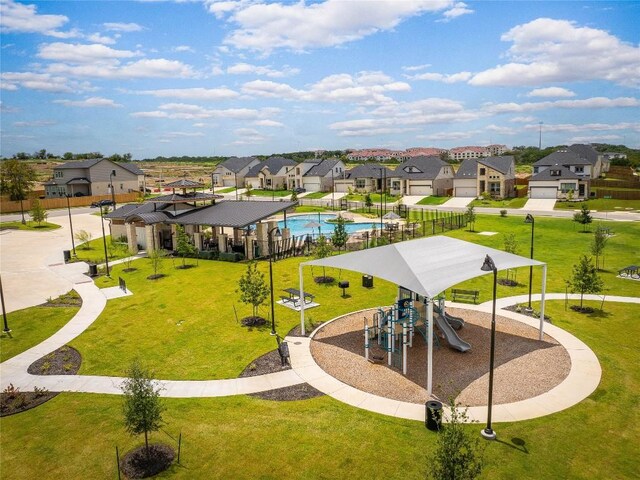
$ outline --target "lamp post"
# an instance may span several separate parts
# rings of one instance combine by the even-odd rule
[[[114,170],[116,169],[112,170],[109,177],[110,181],[112,198],[113,205],[113,209],[114,211],[116,207],[115,194],[115,189],[112,178],[116,176],[116,171]]]
[[[483,271],[493,271],[493,300],[492,309],[491,332],[490,355],[489,378],[488,405],[488,411],[487,424],[486,428],[481,431],[481,435],[486,439],[493,440],[497,437],[492,427],[491,419],[492,411],[493,380],[494,364],[495,338],[496,306],[497,278],[497,269],[492,258],[487,254],[481,269]]]
[[[106,239],[104,224],[103,207],[104,206],[100,205],[100,210],[101,222],[103,237],[103,242],[105,259],[106,271],[106,276],[110,278],[110,273],[108,261],[108,257]]]
[[[1,279],[1,276],[0,278],[0,299],[2,308],[3,322],[4,322],[3,331],[5,334],[9,334],[11,331],[8,326],[7,319],[6,310],[4,301],[4,297]]]
[[[530,258],[533,259],[534,251],[534,226],[535,222],[534,218],[531,214],[527,214],[525,219],[525,223],[531,224],[531,231],[530,254]],[[531,311],[532,309],[531,300],[532,302],[532,275],[533,267],[534,266],[530,265],[529,280],[529,289],[528,306],[528,310]]]
[[[333,166],[331,171],[332,183],[332,191],[331,189],[332,197],[332,210],[335,210],[335,187],[334,172],[335,166]]]
[[[235,199],[237,202],[238,198],[238,187],[237,178],[237,174],[238,173],[234,172],[235,186]]]
[[[272,266],[273,248],[273,242],[272,235],[275,231],[276,235],[281,234],[278,226],[275,227],[271,228],[268,232],[269,258],[269,270],[270,284],[271,306],[271,330],[270,334],[274,336],[276,335],[275,324],[274,299],[273,274]]]
[[[68,213],[70,225],[70,232],[72,245],[73,255],[75,257],[77,256],[75,248],[74,236],[73,232],[72,219],[70,208],[70,199],[69,201],[70,195],[66,194]]]

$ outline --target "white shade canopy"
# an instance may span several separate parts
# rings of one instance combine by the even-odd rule
[[[433,236],[354,252],[306,262],[300,266],[325,266],[351,270],[381,278],[406,288],[423,296],[433,298],[445,290],[463,281],[490,273],[481,270],[486,254],[492,258],[498,270],[529,266],[546,265],[542,262],[488,247],[445,236]]]

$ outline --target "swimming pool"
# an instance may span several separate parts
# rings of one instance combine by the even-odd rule
[[[287,228],[289,228],[292,236],[296,236],[310,234],[317,235],[319,228],[304,228],[308,223],[313,222],[321,224],[320,231],[325,235],[332,235],[335,228],[335,224],[327,223],[327,220],[336,218],[336,214],[305,214],[303,215],[287,216]],[[362,230],[367,230],[371,228],[371,224],[375,223],[375,219],[371,222],[361,222],[345,223],[345,228],[347,233],[351,233]],[[278,225],[280,229],[284,228],[284,221],[279,221]]]

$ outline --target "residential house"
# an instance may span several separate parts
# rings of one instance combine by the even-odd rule
[[[551,199],[566,198],[571,195],[574,198],[583,198],[588,196],[589,179],[583,175],[579,175],[564,165],[560,164],[554,164],[540,171],[532,176],[529,181],[529,198],[534,199]]]
[[[348,160],[353,161],[368,161],[373,160],[378,161],[382,161],[394,159],[397,159],[403,155],[403,151],[395,151],[387,149],[366,149],[362,150],[355,150],[350,152],[347,156]]]
[[[511,197],[515,195],[515,161],[513,156],[503,156],[499,157],[491,157],[475,159],[474,158],[463,161],[456,173],[453,182],[454,196],[463,197],[477,197],[486,192],[493,197]]]
[[[453,160],[458,161],[462,161],[469,158],[477,158],[488,157],[492,154],[486,147],[472,146],[465,146],[463,147],[456,147],[449,150],[449,157]]]
[[[453,195],[456,197],[478,197],[478,186],[477,181],[478,167],[478,163],[476,159],[466,159],[461,164],[455,174],[453,181]]]
[[[212,181],[214,186],[221,187],[227,187],[236,186],[240,189],[245,184],[245,176],[252,167],[260,163],[258,159],[254,157],[231,157],[218,165],[212,174]]]
[[[314,164],[300,177],[296,176],[296,183],[309,192],[320,191],[332,191],[335,179],[339,179],[345,170],[345,165],[341,160],[333,159],[325,159]]]
[[[389,180],[394,173],[390,170],[381,166],[370,164],[363,164],[355,167],[349,170],[344,171],[341,178],[334,178],[335,192],[348,192],[350,188],[353,192],[362,192],[360,193],[381,191],[385,180],[387,181],[387,186]]]
[[[557,164],[565,167],[577,175],[586,179],[597,178],[599,175],[599,162],[594,163],[582,155],[570,149],[561,149],[539,160],[533,164],[533,176]]]
[[[604,172],[608,172],[610,164],[609,158],[605,153],[599,152],[591,145],[581,144],[574,144],[568,147],[568,149],[578,154],[589,161],[592,165],[591,178],[598,178]]]
[[[258,189],[276,190],[287,189],[290,176],[295,174],[295,168],[298,164],[293,160],[278,156],[274,156],[268,158],[263,162],[257,164],[250,168],[245,177],[245,186],[249,185],[253,188]]]
[[[390,193],[394,195],[437,195],[444,196],[453,186],[454,171],[452,166],[448,163],[443,161],[437,156],[419,156],[407,160],[400,165],[393,171],[388,174],[390,187]]]
[[[74,196],[83,196],[119,194],[144,191],[145,185],[144,172],[135,165],[131,163],[114,162],[105,158],[97,158],[70,162],[54,167],[52,179],[44,183],[45,189],[45,198],[63,197],[67,195]]]

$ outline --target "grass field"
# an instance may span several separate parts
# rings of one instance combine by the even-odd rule
[[[476,199],[472,201],[470,205],[477,207],[509,208],[522,208],[527,202],[528,198],[524,197],[520,197],[518,198],[514,198],[499,200],[492,200]]]
[[[440,205],[444,203],[450,199],[451,197],[429,196],[424,198],[417,202],[418,205]]]
[[[330,193],[328,192],[312,192],[310,193],[305,195],[303,198],[312,199],[318,199],[323,198],[328,195],[330,195]]]
[[[0,222],[0,230],[11,229],[23,230],[32,231],[43,231],[54,230],[60,228],[60,225],[47,222],[42,222],[39,224],[36,222],[30,221],[26,221],[26,223],[22,225],[21,221],[11,221],[9,222]]]
[[[640,210],[640,200],[630,200],[608,199],[592,199],[585,202],[556,202],[554,209],[580,210],[583,203],[585,203],[590,210],[605,211]]]
[[[288,196],[292,194],[292,191],[288,190],[274,190],[276,191],[268,190],[253,189],[249,192],[251,192],[251,196],[270,197],[274,197],[276,198]]]
[[[86,262],[100,264],[105,262],[104,245],[104,241],[102,237],[100,237],[81,244],[76,244],[76,249],[77,261],[84,261]],[[120,242],[113,243],[110,235],[106,235],[106,240],[107,252],[109,260],[117,260],[129,256],[129,252],[126,243]]]

